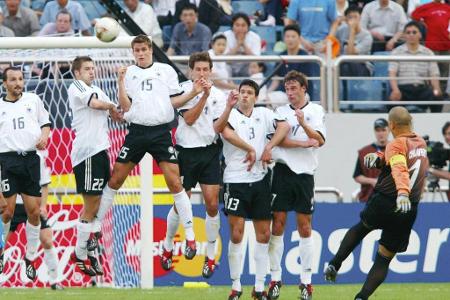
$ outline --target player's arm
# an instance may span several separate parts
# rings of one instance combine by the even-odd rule
[[[400,140],[396,140],[388,144],[386,151],[386,162],[390,165],[391,169],[391,173],[394,180],[397,192],[398,195],[402,194],[409,195],[410,191],[410,183],[409,172],[407,164],[406,149],[406,145]]]
[[[237,91],[235,90],[234,90],[229,93],[225,109],[221,115],[216,121],[215,119],[213,126],[216,133],[221,133],[225,128],[227,126],[229,117],[231,112],[233,108],[236,104],[238,100],[239,95]]]
[[[313,139],[309,138],[309,139],[305,141],[301,141],[290,139],[289,138],[287,135],[279,144],[279,146],[286,148],[302,148],[319,147],[319,142],[315,139]]]
[[[116,106],[114,103],[110,102],[103,101],[98,99],[98,95],[95,93],[93,94],[92,94],[90,99],[88,103],[88,106],[94,109],[101,110],[112,110],[117,107]]]
[[[276,129],[272,137],[271,137],[269,142],[267,143],[261,156],[261,162],[262,160],[264,167],[266,163],[271,163],[272,159],[272,150],[273,148],[281,143],[287,135],[290,129],[290,125],[284,120],[278,120],[276,124]]]
[[[200,116],[206,104],[208,98],[210,94],[211,87],[211,83],[207,85],[205,80],[203,87],[203,94],[198,103],[193,107],[183,112],[182,115],[187,125],[192,126]]]
[[[198,80],[194,81],[193,87],[191,91],[188,93],[184,93],[180,95],[172,96],[170,97],[172,105],[175,109],[179,108],[183,106],[189,101],[199,94],[203,91],[203,87],[205,80],[201,79],[202,80]]]
[[[306,123],[305,119],[304,118],[304,112],[299,109],[298,108],[295,112],[298,121],[300,126],[303,128],[306,134],[310,139],[314,139],[318,141],[319,145],[319,147],[323,145],[325,142],[325,140],[322,134],[318,131],[314,129]]]
[[[246,158],[244,162],[244,163],[248,162],[248,166],[247,171],[250,171],[256,160],[256,152],[253,147],[240,138],[236,132],[229,126],[231,125],[227,125],[222,132],[222,137],[226,140],[231,144],[240,149],[247,152]]]
[[[50,126],[51,124],[49,118],[49,114],[47,110],[45,108],[42,101],[39,99],[37,108],[38,108],[37,112],[38,116],[38,121],[41,128],[41,134],[39,139],[36,144],[36,148],[39,150],[43,150],[47,147],[48,140],[50,133]]]
[[[123,66],[119,68],[118,73],[118,97],[120,106],[124,112],[128,112],[129,111],[131,106],[131,102],[126,91],[125,82],[125,76],[127,69],[127,67]]]

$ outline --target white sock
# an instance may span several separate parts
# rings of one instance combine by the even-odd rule
[[[207,240],[208,242],[206,251],[207,253],[208,258],[212,260],[215,258],[215,250],[216,240],[219,234],[220,222],[220,216],[217,212],[216,216],[212,217],[207,214],[209,213],[206,213],[206,218],[205,223]]]
[[[77,239],[75,249],[75,253],[78,259],[86,260],[87,258],[87,242],[89,238],[92,231],[92,223],[86,223],[79,221],[78,220],[77,227]]]
[[[97,232],[101,232],[101,225],[102,225],[100,220],[98,218],[94,218],[94,221],[92,223],[92,231],[93,233]]]
[[[41,224],[35,225],[30,224],[28,220],[27,219],[26,226],[26,237],[27,241],[26,248],[26,255],[25,257],[29,260],[33,261],[35,257],[39,244],[39,233],[40,235]]]
[[[57,280],[58,274],[57,272],[58,268],[58,259],[57,255],[56,250],[53,246],[51,249],[44,249],[44,261],[48,269],[49,281],[50,284],[54,284],[58,282],[58,278]]]
[[[195,235],[193,229],[193,219],[192,206],[189,198],[184,189],[179,193],[173,195],[176,208],[182,224],[184,228],[185,232],[186,239],[190,241],[195,240]]]
[[[232,289],[237,291],[241,291],[242,289],[240,280],[241,274],[242,252],[242,243],[236,244],[230,241],[229,244],[228,257],[230,273],[230,277],[232,281]]]
[[[264,287],[267,270],[269,259],[268,253],[269,249],[269,243],[262,243],[256,242],[254,251],[255,267],[256,271],[255,278],[255,291],[260,292],[264,291]]]
[[[305,238],[300,237],[299,246],[299,250],[301,265],[300,278],[300,282],[304,284],[311,284],[312,270],[312,264],[314,252],[314,244],[312,236]]]
[[[100,204],[99,209],[97,213],[97,218],[101,223],[109,210],[112,205],[114,198],[115,195],[117,191],[109,187],[107,184],[103,190],[103,191]]]
[[[279,236],[271,235],[269,246],[270,269],[271,273],[271,280],[274,281],[281,281],[282,275],[281,261],[284,250],[284,243],[283,239],[284,235]]]
[[[179,215],[175,213],[174,207],[172,206],[167,216],[167,227],[166,236],[164,242],[164,248],[169,251],[173,249],[173,240],[179,225],[180,219]]]

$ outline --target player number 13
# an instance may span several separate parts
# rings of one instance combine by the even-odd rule
[[[228,198],[228,200],[226,206],[228,210],[235,211],[237,210],[240,200],[236,198]]]

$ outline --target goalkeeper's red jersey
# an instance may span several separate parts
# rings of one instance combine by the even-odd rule
[[[427,172],[429,166],[425,141],[419,136],[413,133],[403,134],[397,137],[386,146],[384,158],[385,163],[383,167],[377,183],[374,190],[394,199],[401,193],[408,194],[412,202],[418,202],[423,191]]]

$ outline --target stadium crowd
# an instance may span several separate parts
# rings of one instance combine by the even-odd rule
[[[373,1],[341,0],[174,0],[167,1],[153,0],[125,0],[119,2],[145,33],[151,35],[155,43],[170,55],[189,55],[195,52],[210,50],[211,55],[262,55],[266,54],[297,55],[313,54],[326,57],[326,43],[330,42],[332,46],[331,56],[376,54],[383,55],[450,55],[450,5],[448,0],[377,0]],[[367,62],[343,63],[340,69],[340,76],[361,77],[395,77],[390,80],[374,80],[381,84],[382,94],[365,96],[358,92],[365,89],[377,89],[378,85],[370,86],[370,80],[342,80],[340,98],[346,100],[394,100],[398,101],[431,100],[447,100],[450,90],[449,63],[415,62],[383,64]],[[72,0],[36,0],[1,0],[0,5],[0,37],[92,35],[95,22],[100,17],[107,15],[105,8],[98,1]],[[287,63],[276,72],[275,77],[259,97],[260,101],[276,103],[288,101],[279,79],[291,70],[299,70],[311,78],[308,93],[313,101],[320,100],[319,83],[316,78],[320,73],[317,63]],[[248,63],[215,63],[215,83],[224,91],[230,91],[236,85],[231,79],[238,77],[248,77],[257,73],[251,71]],[[263,78],[273,72],[275,64],[261,65]],[[427,106],[409,106],[414,112],[426,111]],[[443,106],[429,106],[432,112],[442,111]],[[353,111],[358,109],[350,105],[343,107]],[[387,107],[380,105],[378,111],[386,111]]]

